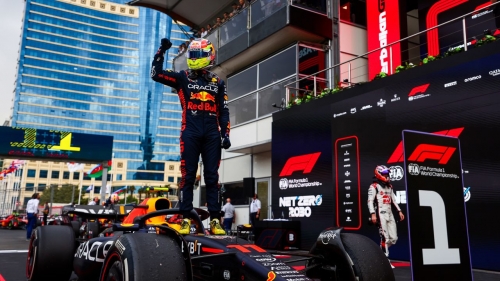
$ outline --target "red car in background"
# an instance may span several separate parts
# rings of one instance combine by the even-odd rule
[[[0,225],[2,228],[13,229],[25,229],[26,225],[26,221],[22,219],[20,215],[15,213],[8,216],[4,219],[0,220]]]

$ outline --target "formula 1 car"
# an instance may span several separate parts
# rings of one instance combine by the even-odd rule
[[[307,252],[274,252],[265,250],[243,239],[231,236],[218,236],[208,234],[201,222],[209,217],[208,212],[198,208],[183,216],[191,220],[191,235],[180,235],[176,230],[176,218],[181,212],[177,209],[172,209],[167,199],[161,198],[152,198],[135,207],[123,221],[112,225],[112,235],[106,236],[101,235],[87,239],[75,239],[75,229],[66,225],[44,226],[39,228],[32,234],[27,261],[27,280],[39,280],[68,281],[73,271],[78,277],[77,281],[106,280],[130,281],[179,280],[287,280],[291,281],[314,280],[381,280],[388,281],[395,280],[390,264],[378,246],[371,240],[361,235],[342,233],[340,228],[329,228],[320,233],[314,246]],[[72,212],[77,212],[77,205]]]
[[[21,228],[19,229],[24,229],[26,225],[25,221],[24,221],[16,214],[12,214],[1,220],[0,221],[0,226],[11,230],[12,229],[16,229]]]

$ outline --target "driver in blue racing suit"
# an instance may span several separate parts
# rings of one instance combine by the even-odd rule
[[[219,199],[218,169],[221,157],[221,148],[228,149],[231,145],[229,138],[230,127],[226,88],[224,81],[215,74],[207,70],[213,65],[215,58],[215,50],[213,44],[208,39],[195,39],[189,45],[186,53],[188,70],[176,72],[171,70],[163,71],[164,54],[173,44],[164,37],[152,63],[151,76],[153,80],[176,89],[182,108],[182,121],[180,138],[181,168],[182,179],[179,185],[180,193],[180,211],[189,212],[193,209],[193,191],[200,154],[203,162],[206,191],[207,205],[211,220],[210,225],[211,233],[224,236],[225,232],[219,222],[221,206]],[[188,219],[183,219],[180,230],[180,234],[190,234],[190,223]]]

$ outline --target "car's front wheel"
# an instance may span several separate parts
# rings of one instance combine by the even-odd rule
[[[342,243],[347,253],[351,259],[354,270],[359,281],[394,281],[395,277],[392,269],[390,263],[377,244],[367,237],[362,235],[350,233],[342,233],[341,236]]]
[[[75,251],[75,240],[72,228],[67,226],[44,226],[36,228],[32,235],[30,241],[26,265],[26,276],[29,281],[42,281],[46,280],[57,281],[68,281],[71,275],[73,267],[73,259]]]
[[[101,273],[100,281],[126,281],[155,280],[160,276],[168,276],[168,280],[175,280],[186,281],[191,280],[187,267],[189,262],[185,260],[178,242],[169,236],[136,232],[120,236],[109,250],[105,259]]]

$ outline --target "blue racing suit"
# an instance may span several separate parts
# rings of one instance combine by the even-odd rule
[[[224,81],[215,74],[205,70],[199,70],[195,71],[189,70],[177,72],[170,70],[164,71],[163,68],[165,48],[160,47],[157,52],[152,63],[151,78],[155,81],[176,89],[182,108],[182,123],[180,135],[181,169],[182,179],[179,185],[180,191],[180,211],[189,211],[193,209],[193,189],[197,173],[200,153],[202,158],[204,168],[203,172],[206,186],[206,193],[207,205],[211,218],[220,218],[220,213],[218,172],[221,156],[221,138],[229,138],[230,127],[226,88]]]

